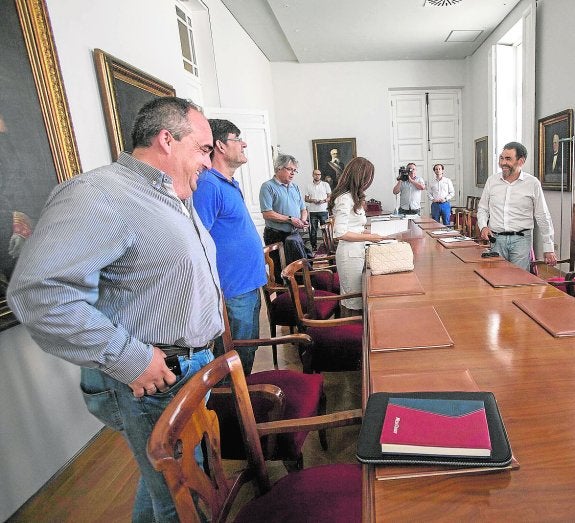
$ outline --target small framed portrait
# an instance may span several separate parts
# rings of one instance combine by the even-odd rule
[[[322,180],[328,182],[333,191],[347,163],[357,156],[356,147],[356,138],[336,138],[334,139],[320,139],[312,140],[313,151],[314,169],[319,169],[322,174]]]
[[[488,148],[488,136],[483,137],[475,140],[475,179],[477,187],[484,187],[488,176],[488,167],[489,163]]]
[[[573,109],[568,109],[539,120],[539,163],[538,176],[543,188],[547,190],[570,190],[571,186],[572,167],[571,163],[571,147],[572,143],[569,139],[573,137]]]
[[[109,141],[112,154],[112,160],[116,161],[121,151],[131,152],[131,127],[140,108],[152,99],[164,96],[175,96],[175,90],[172,86],[157,79],[110,55],[99,49],[94,49],[94,56],[95,65],[99,84]]]

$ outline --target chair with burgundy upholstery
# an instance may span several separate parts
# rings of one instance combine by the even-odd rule
[[[549,269],[544,260],[536,260],[533,248],[531,251],[530,272],[544,279],[551,285],[556,287],[560,290],[572,296],[575,296],[575,212],[572,216],[570,247],[570,253],[569,258],[558,260],[556,266]],[[558,269],[562,265],[568,265],[567,271],[564,273]],[[543,271],[540,267],[544,267],[548,269]]]
[[[366,214],[368,217],[381,215],[380,214],[382,213],[382,208],[381,201],[375,200],[377,199],[372,198],[372,199],[366,201]]]
[[[285,258],[282,242],[271,244],[263,247],[265,261],[267,266],[267,282],[262,288],[264,296],[270,328],[271,337],[276,337],[276,328],[279,326],[287,326],[292,333],[298,322],[295,310],[287,288],[283,283],[275,281],[275,265],[278,259],[282,269],[285,267]],[[325,304],[318,312],[319,316],[323,319],[327,319],[338,312],[338,303],[333,301]],[[329,296],[337,293],[321,290],[316,284],[317,290],[313,293],[318,296]],[[274,366],[277,366],[277,345],[273,345],[272,350]],[[301,297],[305,307],[306,298]],[[324,274],[323,270],[317,274]],[[328,281],[330,277],[328,273],[327,277]],[[318,276],[318,278],[324,278],[324,276]],[[332,283],[336,280],[331,279]]]
[[[361,293],[332,296],[314,296],[312,287],[308,260],[299,260],[291,263],[282,272],[282,276],[289,285],[292,302],[297,314],[299,331],[310,335],[313,341],[312,345],[305,348],[302,357],[304,372],[341,371],[359,370],[361,366],[363,325],[362,316],[354,316],[342,318],[324,319],[319,313],[327,302],[339,301],[343,299],[361,296]],[[303,283],[303,294],[306,298],[305,307],[302,298],[302,292],[299,285],[299,274]]]
[[[257,422],[273,421],[288,418],[302,418],[326,413],[326,400],[323,388],[323,376],[306,374],[298,371],[275,369],[256,372],[246,377],[252,399],[253,410]],[[207,407],[217,412],[220,424],[222,455],[225,459],[245,459],[238,419],[230,397],[231,390],[227,386],[213,388]],[[268,436],[262,443],[266,459],[283,461],[288,471],[303,468],[302,447],[308,431]],[[282,344],[293,343],[301,346],[311,344],[311,338],[303,334],[295,334],[268,339],[240,340],[232,340],[227,313],[224,306],[224,316],[225,330],[222,337],[225,352],[241,351],[243,347],[258,347],[269,346],[273,343]],[[323,449],[327,450],[327,440],[324,430],[320,434],[320,442]],[[270,397],[267,393],[267,384],[277,388],[277,393]]]
[[[221,522],[226,520],[234,500],[243,484],[255,480],[260,496],[245,503],[235,518],[236,523],[248,522],[252,523],[276,521],[293,522],[309,521],[354,522],[361,520],[361,467],[357,464],[338,464],[318,466],[288,474],[272,486],[260,442],[262,436],[279,432],[301,430],[304,423],[306,430],[358,424],[361,419],[361,411],[357,410],[298,420],[258,424],[255,419],[240,359],[233,350],[221,356],[202,369],[185,384],[161,415],[152,432],[147,447],[148,456],[154,468],[163,474],[172,496],[181,523],[207,521]],[[224,470],[219,445],[221,432],[216,414],[205,406],[205,395],[219,382],[229,374],[234,393],[232,402],[238,413],[247,462],[246,469],[227,477]],[[203,441],[207,456],[204,465],[207,472],[194,461],[194,448]],[[194,497],[199,500],[198,505],[203,515],[199,517]]]

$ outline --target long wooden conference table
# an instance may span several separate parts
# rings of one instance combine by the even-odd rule
[[[399,235],[411,244],[415,255],[415,272],[424,294],[392,296],[369,296],[371,276],[368,269],[364,275],[364,328],[363,406],[372,392],[383,391],[394,392],[417,385],[417,390],[436,390],[452,379],[455,390],[462,377],[470,376],[480,390],[494,392],[519,468],[491,473],[445,474],[417,477],[399,474],[395,479],[378,479],[383,469],[369,465],[363,465],[363,521],[575,521],[575,337],[555,338],[514,304],[513,299],[558,297],[566,295],[548,284],[495,288],[477,274],[474,270],[506,261],[466,263],[454,254],[456,249],[447,249],[419,225],[412,222],[408,231]],[[453,347],[429,348],[392,351],[371,351],[374,325],[370,325],[370,315],[385,314],[386,309],[414,309],[410,319],[394,327],[408,331],[418,327],[418,308],[432,305],[453,341]]]

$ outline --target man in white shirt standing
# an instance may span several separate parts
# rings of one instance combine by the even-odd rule
[[[317,249],[317,233],[319,225],[325,224],[328,217],[327,205],[331,192],[331,186],[326,182],[321,180],[322,172],[316,169],[312,172],[313,182],[307,185],[305,192],[305,201],[309,212],[310,230],[310,241],[313,252]]]
[[[453,198],[455,193],[452,181],[448,178],[443,176],[444,170],[443,164],[438,164],[433,165],[433,170],[435,174],[435,179],[430,181],[428,189],[428,195],[431,202],[431,212],[432,218],[439,223],[440,217],[444,225],[450,225],[451,205],[449,201]]]
[[[545,262],[550,265],[555,265],[557,261],[554,249],[554,229],[540,182],[532,175],[522,172],[522,168],[527,158],[527,149],[519,142],[511,142],[505,145],[499,159],[499,166],[502,172],[492,176],[487,179],[478,207],[477,215],[478,225],[481,232],[481,238],[492,241],[492,250],[498,252],[500,256],[524,269],[529,271],[530,254],[532,247],[532,233],[535,220],[541,231]]]

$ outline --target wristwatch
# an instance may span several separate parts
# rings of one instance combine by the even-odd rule
[[[291,222],[292,220],[292,216],[288,216],[288,222],[292,223]]]

